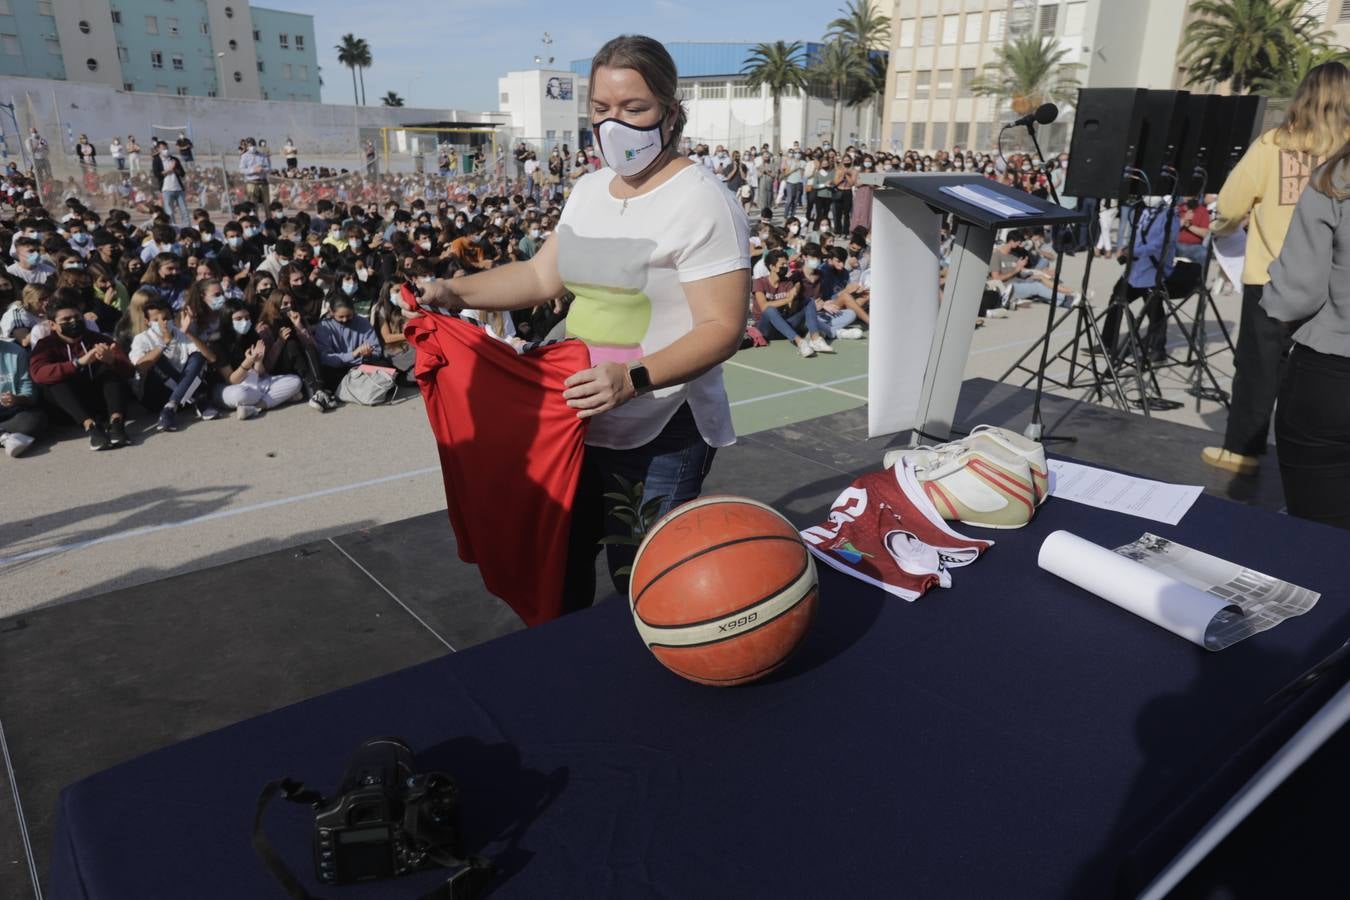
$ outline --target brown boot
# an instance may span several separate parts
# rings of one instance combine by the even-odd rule
[[[1202,460],[1212,466],[1241,475],[1249,476],[1256,474],[1260,466],[1260,461],[1259,457],[1240,454],[1218,447],[1205,447],[1202,452]]]

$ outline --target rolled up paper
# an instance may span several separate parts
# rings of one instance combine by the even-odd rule
[[[1038,556],[1038,565],[1045,570],[1206,649],[1216,649],[1206,645],[1206,634],[1218,613],[1236,606],[1153,570],[1137,562],[1064,531],[1055,531],[1043,541]]]

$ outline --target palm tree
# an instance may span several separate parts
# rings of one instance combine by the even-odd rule
[[[807,83],[806,71],[801,56],[803,44],[797,40],[789,44],[781,40],[770,43],[758,43],[750,52],[741,73],[747,75],[746,87],[757,90],[763,86],[767,87],[773,103],[773,147],[775,154],[781,150],[781,98],[787,92],[805,90]]]
[[[351,69],[353,80],[354,106],[360,102],[357,92],[357,84],[356,69],[360,64],[361,40],[349,33],[342,36],[341,43],[335,46],[338,54],[338,61]]]
[[[836,38],[826,44],[808,70],[816,89],[833,101],[831,135],[836,147],[842,145],[838,134],[842,120],[843,107],[851,84],[865,74],[866,70],[862,61],[853,48]]]
[[[372,56],[369,45],[365,39],[357,39],[357,46],[358,53],[357,66],[360,75],[361,97],[361,104],[366,105],[366,95],[364,87],[364,70],[372,65]]]
[[[1294,53],[1276,73],[1255,78],[1252,83],[1252,88],[1266,95],[1276,98],[1291,98],[1311,70],[1320,65],[1334,61],[1350,66],[1350,51],[1342,47],[1320,42],[1316,44],[1306,44],[1296,49]]]
[[[1010,101],[1011,108],[1021,116],[1048,101],[1063,106],[1072,105],[1076,100],[1076,93],[1080,85],[1076,73],[1081,64],[1066,62],[1069,51],[1059,47],[1051,35],[1034,36],[1029,34],[1016,37],[995,50],[995,61],[986,65],[984,71],[972,81],[971,89],[974,94]]]
[[[1183,35],[1180,62],[1189,84],[1229,82],[1234,94],[1244,93],[1257,79],[1269,79],[1290,65],[1300,46],[1317,43],[1317,22],[1302,12],[1303,0],[1195,0],[1191,7],[1199,17],[1188,25]]]
[[[841,41],[852,48],[860,63],[855,83],[848,89],[848,105],[855,106],[881,96],[885,89],[886,69],[885,54],[890,42],[891,18],[876,12],[869,0],[849,0],[848,4],[838,11],[842,14],[830,22],[826,36],[827,40]],[[882,53],[880,65],[880,81],[877,80],[876,51]],[[874,114],[880,114],[880,102],[874,109]]]
[[[404,99],[393,91],[389,91],[381,100],[382,105],[388,107],[400,107],[404,106]]]

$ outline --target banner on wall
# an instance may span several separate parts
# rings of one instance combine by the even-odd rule
[[[573,98],[573,78],[556,76],[548,79],[545,93],[547,99],[568,101]]]

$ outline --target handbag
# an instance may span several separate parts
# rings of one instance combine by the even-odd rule
[[[396,369],[363,364],[348,371],[339,384],[337,390],[337,395],[340,400],[366,406],[382,405],[392,400],[397,391]]]

